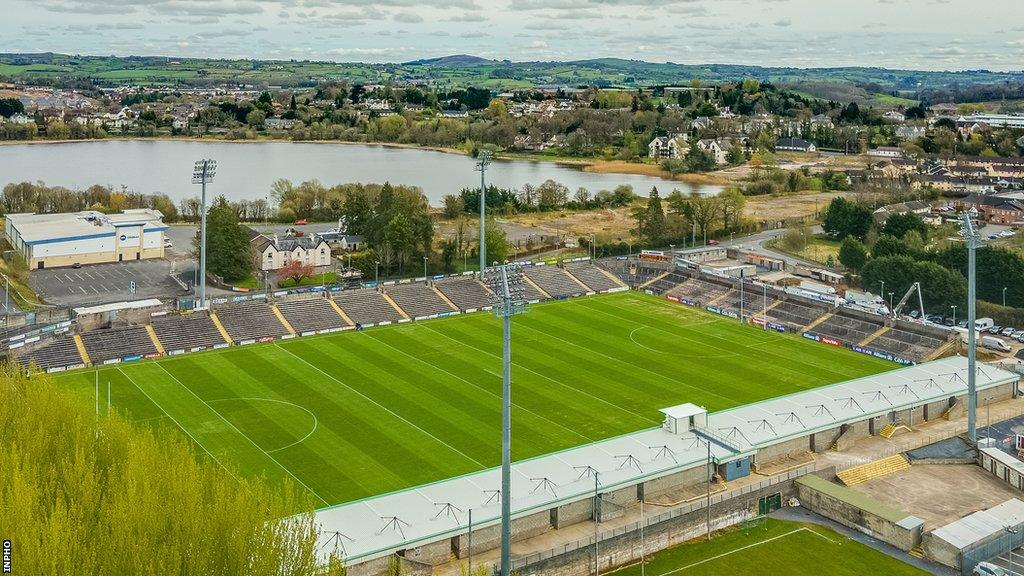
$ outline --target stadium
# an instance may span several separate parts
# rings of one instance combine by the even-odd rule
[[[946,419],[963,412],[967,361],[949,356],[955,342],[944,330],[831,306],[776,288],[651,261],[620,259],[597,262],[584,259],[524,267],[523,279],[530,312],[513,320],[513,512],[514,567],[522,573],[555,574],[575,569],[606,570],[638,561],[644,554],[766,514],[800,491],[800,476],[835,476],[836,466],[822,459],[865,438],[890,437],[898,427]],[[396,561],[410,574],[457,573],[465,561],[494,565],[498,539],[502,377],[500,320],[490,314],[495,294],[477,275],[470,274],[392,282],[370,288],[273,293],[214,300],[211,310],[182,314],[143,304],[112,316],[108,306],[80,313],[77,330],[64,326],[42,335],[9,337],[11,355],[27,367],[54,373],[61,385],[108,403],[138,422],[181,429],[206,456],[253,476],[294,483],[316,501],[321,557],[343,556],[351,574],[385,574]],[[978,388],[997,400],[1016,396],[1016,375],[988,366],[978,374]],[[580,531],[593,525],[596,536],[585,540]],[[90,330],[89,315],[105,320]],[[635,533],[652,540],[635,545]],[[609,552],[594,555],[598,543]]]

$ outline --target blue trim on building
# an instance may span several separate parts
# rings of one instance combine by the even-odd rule
[[[44,244],[59,243],[81,240],[111,237],[115,237],[116,233],[112,232],[108,233],[72,236],[32,241],[25,241],[25,244],[31,246]]]

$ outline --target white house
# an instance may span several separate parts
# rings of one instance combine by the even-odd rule
[[[280,269],[290,262],[297,261],[317,267],[331,265],[331,251],[327,242],[316,233],[305,236],[298,237],[292,236],[280,238],[276,235],[257,234],[250,240],[258,259],[259,270],[268,271]]]
[[[899,158],[903,156],[901,149],[897,147],[885,146],[881,146],[877,148],[868,150],[867,155],[872,157],[893,158]]]
[[[7,120],[11,123],[18,125],[31,123],[35,121],[30,117],[22,113],[16,113]]]
[[[649,157],[653,159],[674,159],[682,157],[688,148],[686,135],[672,135],[654,138],[649,144]]]
[[[720,138],[716,139],[702,139],[697,142],[697,146],[702,150],[712,155],[718,165],[723,165],[727,163],[727,156],[729,149],[733,146],[734,142],[731,138]]]
[[[775,148],[776,150],[789,151],[808,152],[812,153],[817,151],[815,144],[806,140],[798,138],[781,138],[776,141]]]

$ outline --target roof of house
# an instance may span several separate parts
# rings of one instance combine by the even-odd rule
[[[803,139],[797,138],[779,138],[776,143],[776,148],[792,148],[807,149],[814,146],[813,143]]]

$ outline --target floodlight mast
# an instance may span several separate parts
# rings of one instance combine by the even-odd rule
[[[502,422],[501,519],[501,576],[509,576],[511,572],[510,554],[511,550],[511,361],[511,316],[526,312],[522,274],[522,269],[517,265],[506,262],[491,268],[488,272],[488,281],[494,294],[495,301],[494,314],[503,319],[503,365]]]
[[[475,169],[480,172],[481,176],[480,187],[479,210],[479,270],[482,277],[486,268],[485,222],[485,204],[486,196],[485,177],[487,168],[492,160],[492,155],[490,151],[484,150],[479,152],[478,159]]]
[[[207,219],[206,196],[206,185],[214,179],[216,168],[216,160],[204,159],[195,162],[193,176],[193,184],[201,184],[200,236],[200,254],[198,283],[199,308],[206,309],[206,292],[205,288],[206,270],[206,225]]]
[[[975,254],[977,248],[982,243],[974,220],[978,215],[978,211],[972,207],[969,211],[961,214],[961,222],[962,232],[968,252],[968,352],[968,440],[973,443],[977,442],[976,418],[977,400],[976,377],[976,312],[975,301],[976,287]]]

